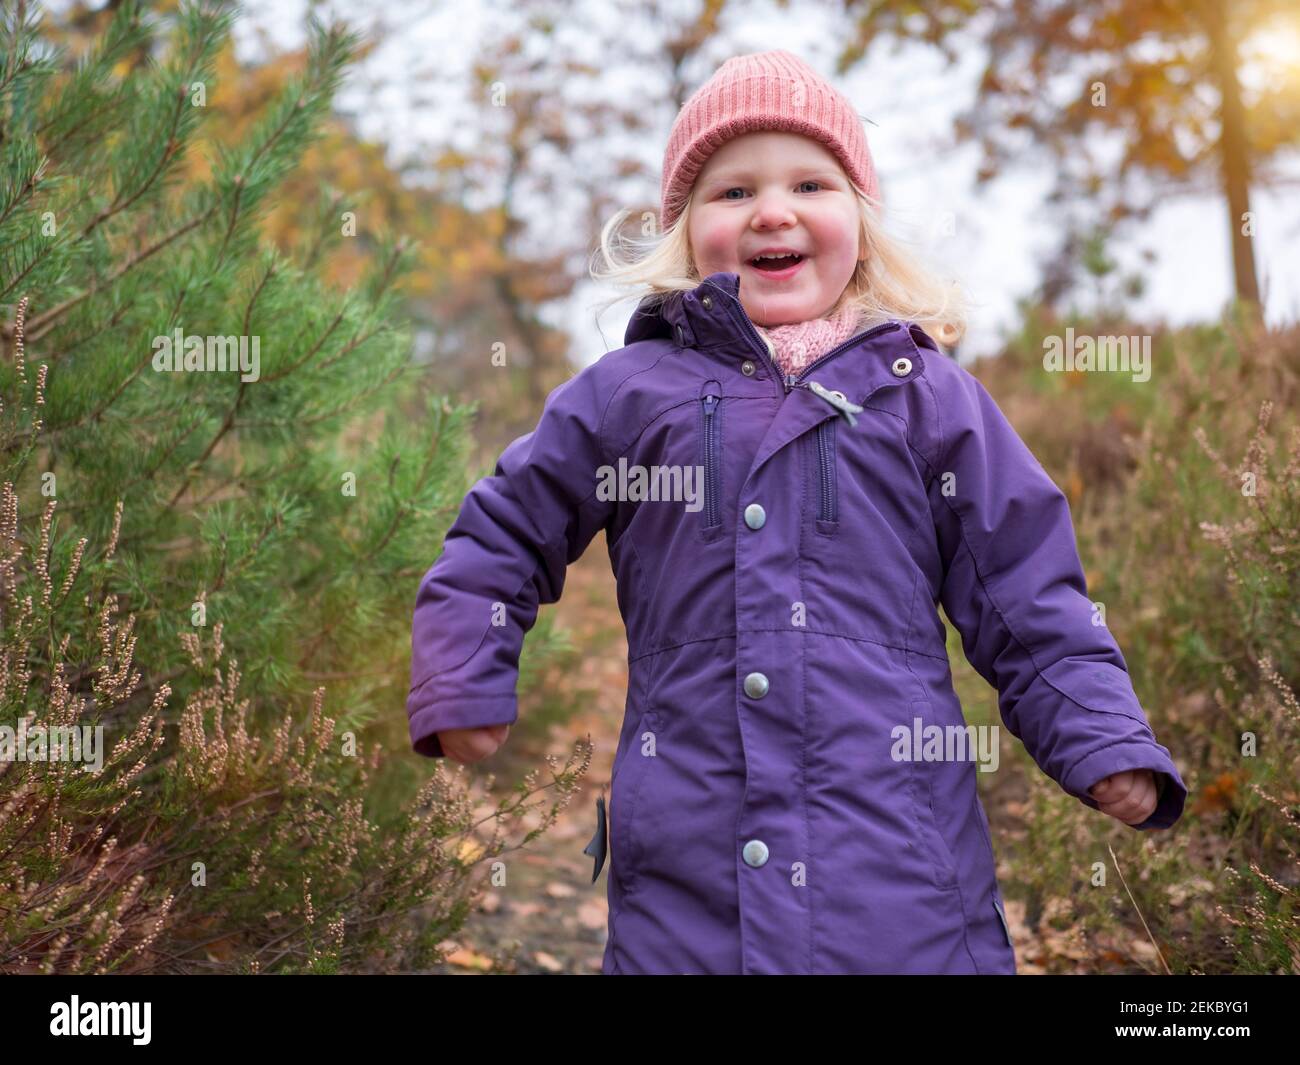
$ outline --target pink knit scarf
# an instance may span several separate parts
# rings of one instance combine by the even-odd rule
[[[756,327],[761,335],[770,341],[777,362],[785,374],[796,374],[817,358],[848,340],[857,330],[859,319],[859,309],[851,302],[838,313],[826,317],[769,327]]]

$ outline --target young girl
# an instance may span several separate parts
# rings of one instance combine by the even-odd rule
[[[976,379],[940,350],[925,327],[952,341],[964,325],[960,304],[881,231],[879,188],[861,124],[850,102],[786,50],[732,58],[683,106],[670,134],[663,168],[663,234],[650,253],[603,276],[648,287],[620,347],[551,392],[535,430],[514,441],[470,492],[417,596],[408,714],[415,751],[473,762],[497,749],[516,716],[517,658],[540,605],[559,599],[567,568],[604,529],[629,645],[626,713],[612,768],[607,973],[1015,973],[985,813],[977,796],[975,758],[989,743],[966,726],[952,683],[939,604],[960,632],[968,661],[998,690],[1001,718],[1044,772],[1083,803],[1139,829],[1167,828],[1180,817],[1187,791],[1166,749],[1155,741],[1116,644],[1088,598],[1066,500]]]

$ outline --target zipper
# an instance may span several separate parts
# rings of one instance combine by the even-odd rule
[[[836,420],[832,418],[824,421],[818,425],[817,436],[821,477],[820,482],[820,501],[819,520],[833,523],[838,517],[836,482],[836,463],[835,446]]]
[[[718,441],[717,419],[720,395],[711,391],[702,398],[704,421],[705,495],[705,524],[709,527],[720,523],[719,506],[717,495]]]
[[[856,414],[863,411],[863,407],[850,401],[840,392],[826,389],[815,380],[810,380],[807,386],[813,393],[824,400],[838,412],[850,426],[856,425]]]

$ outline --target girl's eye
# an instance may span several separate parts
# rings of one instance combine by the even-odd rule
[[[723,194],[724,199],[730,198],[735,199],[728,194],[734,191],[744,191],[742,187],[737,186],[725,190]],[[799,183],[798,188],[806,185],[812,185],[820,189],[820,182],[810,179]]]

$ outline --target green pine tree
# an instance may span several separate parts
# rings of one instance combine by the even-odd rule
[[[338,216],[326,216],[309,265],[263,242],[258,223],[324,118],[359,40],[352,31],[311,21],[308,59],[237,147],[221,144],[207,100],[234,15],[227,4],[190,4],[165,20],[126,0],[84,57],[74,59],[24,3],[0,14],[0,812],[0,972],[259,970],[328,971],[371,964],[424,964],[438,956],[433,946],[463,919],[469,862],[434,842],[464,833],[475,819],[464,795],[436,770],[405,810],[372,810],[381,756],[359,733],[376,715],[403,726],[414,591],[465,488],[465,431],[471,411],[436,395],[413,411],[398,401],[415,393],[399,288],[415,250],[391,234],[373,234],[369,273],[344,293],[321,280],[329,249],[350,236]],[[5,760],[3,742],[72,724],[103,726],[102,772],[52,760]],[[528,788],[497,814],[509,824],[527,807]],[[182,165],[197,152],[212,164],[204,178]],[[575,777],[558,773],[561,798]],[[419,924],[399,918],[423,906]]]

